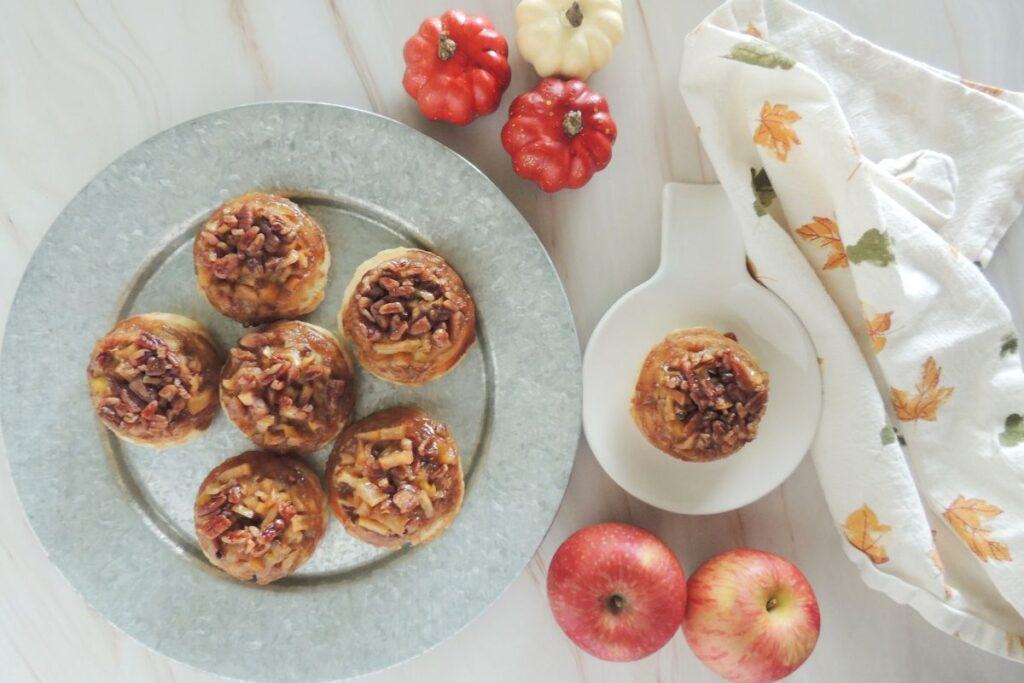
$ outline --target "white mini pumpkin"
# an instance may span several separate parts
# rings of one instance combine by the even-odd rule
[[[610,60],[613,48],[623,37],[622,5],[620,0],[522,0],[517,7],[515,15],[517,27],[516,43],[523,58],[532,64],[539,75],[543,77],[554,75],[584,79],[605,66]]]

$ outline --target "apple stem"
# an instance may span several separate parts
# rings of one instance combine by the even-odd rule
[[[768,600],[766,606],[766,610],[770,612],[776,607],[778,603],[777,598],[773,597]]]
[[[617,614],[621,612],[625,605],[625,601],[623,597],[617,594],[612,594],[607,601],[607,605],[612,614]]]

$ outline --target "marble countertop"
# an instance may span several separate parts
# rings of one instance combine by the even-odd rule
[[[20,2],[0,0],[0,291],[0,328],[32,250],[65,203],[101,168],[124,151],[160,130],[203,113],[253,101],[293,99],[333,102],[374,110],[417,128],[466,156],[492,178],[533,225],[559,270],[573,306],[582,344],[606,308],[623,292],[648,277],[657,265],[661,186],[668,180],[703,181],[713,177],[676,87],[682,35],[718,4],[716,0],[625,0],[627,33],[611,64],[589,81],[608,98],[620,132],[612,164],[583,190],[548,196],[515,176],[499,142],[500,112],[462,130],[424,120],[401,88],[402,44],[425,16],[448,9],[442,0],[161,1],[153,0]],[[809,459],[772,494],[738,511],[704,518],[667,514],[634,500],[610,481],[582,441],[569,489],[554,525],[529,567],[496,604],[455,637],[409,663],[360,679],[380,683],[408,681],[715,681],[678,636],[656,655],[634,664],[606,664],[581,653],[562,635],[548,610],[544,587],[546,566],[558,545],[577,527],[613,519],[640,524],[667,540],[690,573],[709,555],[736,546],[760,547],[787,556],[802,568],[818,594],[823,617],[821,638],[811,658],[792,681],[1009,681],[1024,677],[1022,667],[975,649],[930,627],[916,613],[867,588],[844,555]],[[49,563],[20,510],[6,466],[0,470],[0,678],[13,681],[222,681],[153,653],[116,630],[86,604]],[[974,80],[1024,90],[1024,62],[1018,28],[1024,24],[1024,4],[1014,0],[803,0],[805,4],[875,42]],[[987,273],[1014,313],[1019,330],[1024,316],[1024,235],[1018,225],[1005,239]],[[461,7],[488,15],[507,36],[513,34],[513,0],[466,0]],[[537,78],[513,50],[513,78],[504,105]]]

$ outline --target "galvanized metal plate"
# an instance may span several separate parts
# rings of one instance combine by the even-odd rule
[[[11,468],[25,512],[52,560],[84,597],[119,628],[159,652],[215,673],[255,680],[336,679],[380,669],[421,653],[456,632],[489,605],[521,571],[539,544],[564,494],[580,430],[580,354],[571,314],[553,266],[527,223],[489,180],[460,156],[408,127],[364,111],[313,103],[270,103],[217,112],[165,131],[128,152],[90,182],[60,215],[33,256],[12,308],[0,363],[0,416]],[[322,224],[330,242],[332,263],[325,302],[305,319],[334,330],[343,290],[356,265],[382,248],[411,244],[438,252],[463,276],[479,308],[479,342],[453,373],[421,388],[398,388],[359,371],[357,415],[388,406],[413,403],[450,425],[461,449],[467,477],[466,501],[456,522],[438,541],[389,554],[350,538],[334,519],[315,556],[293,576],[264,588],[236,582],[208,565],[194,541],[191,506],[198,483],[215,464],[251,446],[222,414],[198,441],[159,452],[122,443],[102,428],[91,412],[84,374],[93,343],[121,317],[158,310],[186,315],[206,324],[223,350],[234,344],[244,328],[214,311],[195,286],[190,243],[197,225],[223,200],[254,188],[290,195]],[[327,449],[308,460],[322,472]]]

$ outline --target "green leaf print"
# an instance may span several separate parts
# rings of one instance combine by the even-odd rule
[[[889,445],[897,441],[902,445],[906,444],[905,440],[901,434],[891,425],[886,424],[880,432],[880,437],[882,445]]]
[[[776,194],[771,184],[769,177],[764,169],[757,170],[750,168],[751,180],[751,185],[755,198],[753,205],[755,212],[758,216],[765,216],[768,212],[768,208],[776,198]]]
[[[881,431],[880,435],[881,441],[883,445],[890,445],[896,441],[896,435],[895,431],[891,425],[886,425]]]
[[[1000,349],[1000,356],[1003,357],[1017,352],[1018,348],[1018,338],[1013,334],[1009,334],[1005,336],[1004,335]]]
[[[896,261],[895,256],[892,250],[892,242],[887,234],[873,228],[863,234],[857,243],[846,247],[846,252],[850,261],[857,264],[866,262],[880,267],[884,267]]]
[[[1010,414],[1005,421],[1005,429],[1000,435],[999,440],[1002,445],[1008,447],[1014,447],[1024,442],[1024,418],[1019,414]]]
[[[780,68],[786,70],[790,69],[797,63],[793,59],[763,41],[749,41],[735,44],[729,54],[722,57],[769,69]]]

